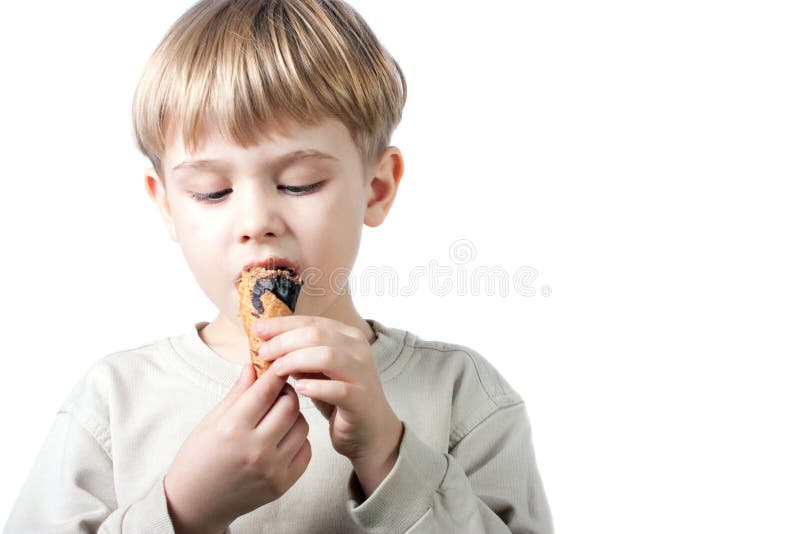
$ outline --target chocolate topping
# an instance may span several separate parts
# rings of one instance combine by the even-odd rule
[[[287,305],[290,310],[294,312],[302,285],[295,283],[285,272],[281,272],[274,276],[259,278],[253,288],[252,295],[252,302],[253,306],[260,314],[264,314],[264,308],[260,298],[266,291],[270,291],[280,300]]]

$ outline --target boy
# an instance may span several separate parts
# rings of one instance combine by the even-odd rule
[[[381,225],[394,201],[403,172],[402,154],[388,143],[405,104],[406,86],[401,70],[357,13],[340,0],[203,0],[191,8],[172,27],[147,64],[134,98],[133,123],[139,147],[153,164],[144,181],[172,239],[179,244],[198,283],[220,311],[214,321],[197,323],[185,333],[103,358],[82,379],[64,403],[6,525],[6,532],[68,532],[85,531],[145,533],[356,532],[552,532],[549,511],[535,464],[526,410],[521,398],[483,358],[467,347],[419,339],[414,334],[361,318],[336,274],[354,265],[363,224]],[[292,268],[307,280],[293,316],[261,320],[256,333],[265,340],[259,355],[271,365],[263,376],[255,378],[234,283],[243,266],[256,261]],[[298,393],[314,403],[301,405]]]

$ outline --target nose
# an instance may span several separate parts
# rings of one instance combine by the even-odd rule
[[[236,213],[237,221],[235,226],[239,241],[245,243],[251,240],[264,240],[282,235],[285,230],[285,221],[281,212],[277,195],[271,195],[266,191],[267,185],[255,183],[241,188]]]

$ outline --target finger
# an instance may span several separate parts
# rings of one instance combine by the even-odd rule
[[[249,363],[244,365],[237,380],[222,400],[217,405],[212,412],[225,413],[232,404],[252,385],[255,380],[256,375],[252,364]]]
[[[300,373],[320,373],[331,379],[352,382],[356,381],[358,371],[352,359],[343,356],[335,349],[329,346],[315,346],[293,351],[273,362],[270,368],[279,376],[287,376]]]
[[[294,456],[308,436],[309,430],[309,425],[302,413],[299,413],[293,425],[289,431],[280,441],[275,448],[279,453],[284,452],[290,453],[290,458]]]
[[[291,429],[299,413],[299,401],[297,395],[292,387],[288,383],[285,387],[286,394],[278,397],[274,404],[258,424],[255,429],[257,435],[271,442],[273,446],[278,444],[286,435]]]
[[[315,378],[326,379],[327,377],[321,373],[296,373],[289,376],[295,379],[295,381],[300,380],[307,378]]]
[[[330,419],[334,413],[335,406],[319,400],[311,399],[314,405],[318,411],[322,414],[325,419],[330,421]]]
[[[333,380],[305,379],[296,383],[295,387],[299,393],[316,401],[320,401],[340,408],[346,411],[357,411],[359,407],[358,397],[360,397],[362,387],[356,384]]]
[[[365,336],[359,329],[328,317],[300,315],[292,315],[288,316],[274,317],[261,319],[255,322],[253,328],[254,334],[266,340],[270,339],[275,336],[301,327],[315,327],[322,330],[337,331],[347,336],[361,340],[366,340]]]
[[[330,420],[330,418],[333,414],[335,407],[327,403],[313,399],[311,399],[317,410],[322,414],[325,419]],[[326,380],[329,378],[320,373],[298,373],[290,375],[297,381],[310,378],[313,379],[321,379]]]
[[[254,383],[235,400],[229,411],[229,416],[237,418],[247,424],[249,428],[254,428],[271,407],[286,382],[286,378],[277,376],[272,369],[268,368]]]
[[[266,361],[273,361],[293,351],[308,347],[319,346],[327,346],[347,348],[347,350],[357,351],[356,340],[338,331],[327,329],[322,329],[312,325],[299,327],[277,335],[262,344],[259,349],[259,356]]]
[[[288,468],[291,478],[298,478],[305,470],[310,462],[312,456],[312,452],[310,443],[307,438],[302,444],[300,448],[293,458],[289,463]]]

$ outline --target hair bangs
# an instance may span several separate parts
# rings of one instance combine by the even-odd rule
[[[243,146],[251,145],[269,130],[282,131],[290,122],[312,127],[326,118],[340,119],[348,129],[365,162],[374,161],[388,145],[392,132],[400,120],[406,97],[406,86],[402,71],[377,40],[361,17],[343,2],[328,0],[242,0],[238,1],[201,1],[184,14],[170,29],[146,65],[134,97],[133,126],[139,148],[149,159],[163,180],[162,158],[171,137],[179,131],[187,151],[193,151],[202,138],[213,131]]]

